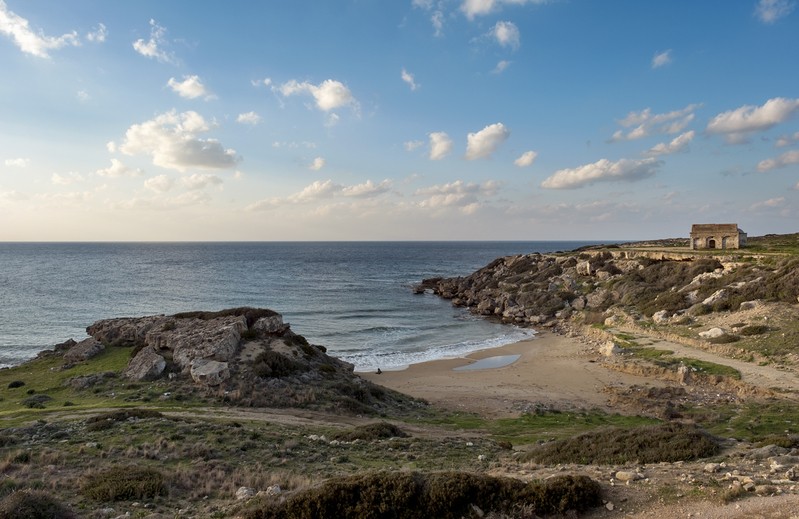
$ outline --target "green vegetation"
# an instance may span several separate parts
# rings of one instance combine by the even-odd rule
[[[294,495],[283,501],[262,501],[249,507],[243,515],[245,519],[273,518],[316,519],[351,517],[370,519],[389,517],[400,519],[455,519],[474,516],[476,506],[481,511],[479,516],[486,512],[503,513],[526,511],[528,516],[587,510],[601,504],[601,490],[599,484],[585,476],[558,476],[549,480],[526,483],[513,479],[457,472],[427,474],[413,473],[382,473],[354,476],[328,481],[321,486]]]
[[[737,370],[728,366],[706,361],[684,357],[673,357],[673,351],[646,347],[633,347],[631,348],[626,348],[626,352],[632,353],[635,357],[649,361],[656,365],[666,368],[675,369],[682,365],[686,366],[694,372],[706,375],[728,377],[741,380],[741,373]]]
[[[683,411],[683,415],[703,424],[704,428],[714,435],[722,437],[729,437],[752,442],[774,441],[777,436],[788,439],[799,434],[799,404],[787,401],[775,401],[773,402],[761,402],[738,405],[715,406],[711,409],[697,407]]]
[[[595,464],[652,463],[686,461],[714,456],[720,450],[717,442],[707,434],[695,427],[674,423],[628,428],[607,428],[544,444],[526,453],[523,459],[547,464],[568,463]]]
[[[26,490],[15,492],[0,500],[0,519],[72,519],[78,517],[69,510],[69,509],[46,492],[38,490]]]
[[[386,422],[375,423],[356,427],[350,430],[336,433],[333,438],[340,441],[351,442],[356,440],[371,441],[382,439],[397,438],[405,438],[409,435],[397,426]]]
[[[126,467],[117,467],[97,472],[87,477],[81,489],[82,494],[92,499],[105,502],[123,500],[152,498],[160,495],[164,495],[167,491],[163,475],[158,471],[153,469],[130,466]]]

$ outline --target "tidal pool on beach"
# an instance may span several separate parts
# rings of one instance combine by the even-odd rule
[[[521,355],[516,354],[514,355],[510,355],[494,356],[478,360],[476,362],[463,366],[453,368],[454,371],[465,371],[497,368],[507,366],[513,363],[519,359]]]

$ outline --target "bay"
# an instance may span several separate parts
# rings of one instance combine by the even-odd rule
[[[502,255],[570,250],[590,242],[529,242],[325,242],[95,243],[0,243],[0,366],[16,365],[63,340],[86,338],[85,327],[99,319],[174,313],[193,310],[217,310],[239,306],[268,307],[282,314],[293,330],[316,344],[325,345],[330,353],[355,364],[358,371],[399,369],[416,362],[464,355],[469,352],[528,338],[534,332],[485,320],[432,295],[414,295],[410,287],[427,277],[467,275]]]

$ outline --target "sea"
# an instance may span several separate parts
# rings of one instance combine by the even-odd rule
[[[304,336],[312,343],[325,346],[332,355],[354,364],[357,371],[396,370],[424,361],[463,356],[472,352],[534,337],[534,330],[505,325],[476,316],[432,294],[415,295],[411,287],[425,278],[466,276],[499,256],[569,250],[595,242],[536,241],[448,242],[365,242],[49,243],[0,243],[0,368],[17,365],[64,340],[86,338],[85,327],[100,319],[176,313],[195,310],[217,310],[241,306],[269,308],[282,314],[294,332]]]

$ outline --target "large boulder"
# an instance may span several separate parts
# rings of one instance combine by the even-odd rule
[[[158,378],[163,372],[166,366],[166,361],[163,356],[159,355],[151,346],[146,346],[140,350],[130,362],[123,372],[123,376],[130,379],[139,381],[144,380],[152,380]]]
[[[165,342],[172,351],[173,361],[181,370],[186,371],[190,369],[194,359],[212,359],[222,362],[230,361],[238,351],[242,333],[248,329],[245,316],[227,316],[208,320],[192,319],[171,332],[168,338]]]
[[[154,327],[158,325],[162,325],[164,320],[164,316],[148,316],[150,317],[132,318],[123,318],[100,320],[87,327],[87,334],[93,337],[102,343],[113,346],[135,346],[143,344],[147,333]]]
[[[85,361],[101,353],[105,348],[103,344],[94,338],[90,337],[71,346],[64,355],[64,359],[66,363],[73,364],[78,362]]]
[[[227,362],[221,362],[209,359],[200,358],[192,360],[190,371],[191,377],[196,383],[208,386],[218,386],[230,378],[231,373]]]

